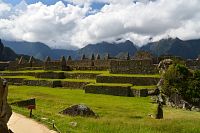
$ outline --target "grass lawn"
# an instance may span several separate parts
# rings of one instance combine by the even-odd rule
[[[117,83],[119,84],[115,83],[92,83],[87,85],[101,86],[121,86],[125,87],[132,86],[132,84],[123,84]]]
[[[55,120],[56,125],[60,129],[62,133],[70,132],[75,133],[139,133],[193,133],[200,133],[200,112],[192,112],[168,108],[164,107],[164,115],[165,119],[161,120],[156,120],[148,116],[148,114],[155,114],[156,104],[152,104],[149,97],[144,98],[132,97],[124,97],[103,95],[89,94],[85,94],[83,90],[59,89],[44,87],[20,86],[9,86],[9,93],[8,100],[10,103],[15,101],[28,99],[31,98],[36,98],[37,109],[33,112],[35,116],[42,118],[47,118],[51,120]],[[93,111],[97,113],[100,117],[96,119],[94,118],[71,117],[58,114],[58,112],[73,104],[78,104],[83,103],[90,107]],[[21,113],[27,116],[29,115],[29,110],[13,106],[13,110],[16,112]],[[77,122],[77,126],[73,127],[68,124],[71,122]]]
[[[101,76],[111,76],[124,77],[149,77],[156,78],[160,78],[160,75],[158,74],[147,74],[149,75],[141,74],[111,74],[107,73],[109,74],[101,74]]]
[[[85,73],[98,74],[109,74],[109,71],[92,71],[86,70],[88,71],[83,70],[85,71],[78,70],[74,70],[72,71],[68,71],[65,73]]]
[[[132,89],[138,89],[136,90],[147,89],[156,89],[158,87],[155,85],[151,85],[153,86],[133,86]]]

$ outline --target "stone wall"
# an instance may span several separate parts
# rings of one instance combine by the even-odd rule
[[[84,87],[85,93],[101,94],[111,95],[120,96],[131,96],[131,87],[129,86],[101,86],[91,85],[87,85]]]
[[[92,61],[88,59],[89,60],[86,59],[84,60],[73,60],[67,61],[67,65],[73,68],[78,69],[80,68],[78,67],[91,67],[92,65]]]
[[[89,82],[73,82],[63,81],[62,80],[61,85],[63,88],[68,88],[79,89],[82,88],[80,89],[84,88],[85,85],[89,84]]]
[[[19,64],[18,61],[10,61],[8,65],[5,69],[6,70],[10,70],[14,71],[19,70],[29,70],[27,69],[32,70],[37,69],[35,70],[39,69],[43,69],[44,64],[42,63],[44,62],[36,62],[32,63],[26,62]]]
[[[32,86],[39,86],[50,87],[54,87],[53,82],[54,81],[40,80],[24,80],[23,83],[23,85]]]
[[[97,77],[96,82],[99,83],[127,83],[140,86],[156,85],[160,79],[161,78],[149,77],[133,77],[117,76],[106,76],[100,75],[98,76]]]
[[[65,77],[64,72],[38,72],[40,73],[35,73],[35,77],[37,78],[41,78],[54,79],[64,79]]]
[[[48,61],[50,62],[45,62],[44,65],[44,70],[61,70],[65,71],[70,70],[68,66],[65,64],[63,66],[62,62],[58,61]]]
[[[119,74],[153,74],[158,73],[157,66],[153,64],[153,61],[149,59],[145,59],[147,60],[125,60],[127,61],[123,60],[112,60],[110,64],[110,66],[111,64],[110,73]]]
[[[85,59],[83,60],[71,60],[67,61],[67,65],[74,70],[108,70],[110,67],[110,60],[93,60]]]
[[[90,83],[88,82],[76,82],[66,81],[62,81],[56,80],[58,81],[41,80],[23,80],[23,84],[22,82],[23,85],[32,86],[39,86],[50,87],[54,88],[58,87],[69,88],[77,89],[81,89],[86,85]]]

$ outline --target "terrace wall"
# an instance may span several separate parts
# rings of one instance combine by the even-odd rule
[[[131,96],[131,87],[129,86],[99,86],[91,85],[87,85],[84,87],[85,93],[101,94],[111,95],[120,96]]]
[[[101,75],[97,76],[96,82],[99,83],[127,83],[135,85],[142,86],[155,85],[159,82],[160,78],[154,77],[134,77],[118,76],[104,76]]]
[[[146,59],[142,60],[112,60],[110,64],[111,64],[110,73],[117,74],[154,74],[158,73],[157,66],[153,64],[153,61],[149,59]]]
[[[35,77],[37,78],[41,78],[54,79],[64,79],[65,77],[64,72],[38,72],[40,73],[35,73]]]

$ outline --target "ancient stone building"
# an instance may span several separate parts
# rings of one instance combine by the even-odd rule
[[[64,56],[62,56],[60,60],[53,61],[52,62],[50,57],[47,57],[44,63],[44,70],[60,70],[65,71],[70,70],[66,63],[66,60]]]

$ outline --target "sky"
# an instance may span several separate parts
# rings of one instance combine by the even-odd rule
[[[184,0],[59,0],[0,0],[0,39],[19,41],[42,42],[53,48],[57,48],[74,49],[83,47],[88,44],[92,44],[104,41],[110,42],[130,40],[139,46],[143,45],[151,41],[157,41],[161,39],[170,37],[174,38],[177,37],[183,40],[196,39],[200,38],[200,0],[190,0],[192,1]]]

